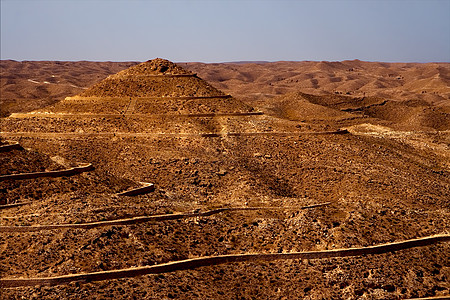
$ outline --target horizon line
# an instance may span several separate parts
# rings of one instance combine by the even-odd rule
[[[431,64],[435,63],[439,64],[446,63],[450,63],[450,61],[429,61],[425,62],[411,61],[392,61],[370,60],[363,60],[355,58],[356,59],[330,60],[307,60],[309,59],[301,60],[246,60],[224,61],[213,62],[197,61],[172,61],[175,63],[192,63],[215,64],[265,64],[270,63],[293,62],[318,62],[316,63],[325,62],[356,62],[379,63],[392,63],[405,64],[409,63],[418,64]],[[141,63],[149,60],[145,60],[141,61],[135,60],[50,60],[46,59],[38,60],[30,60],[26,59],[22,60],[9,58],[5,59],[1,58],[0,61],[30,62],[96,62],[100,63],[104,62],[121,63]],[[155,59],[156,58],[148,59],[150,60]]]

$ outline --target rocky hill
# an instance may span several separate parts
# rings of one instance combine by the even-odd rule
[[[5,299],[93,299],[104,298],[169,299],[399,299],[450,295],[450,260],[449,254],[450,144],[445,89],[436,90],[436,98],[412,91],[409,99],[384,97],[379,94],[345,95],[347,90],[295,90],[274,88],[275,77],[268,77],[267,86],[260,86],[260,96],[252,95],[267,69],[296,77],[288,71],[295,63],[279,63],[279,71],[272,64],[179,65],[158,59],[138,65],[133,62],[123,68],[132,67],[102,81],[90,79],[93,88],[82,89],[46,107],[38,101],[24,109],[11,99],[1,98],[15,113],[0,120],[0,161],[3,167],[0,176],[0,276],[1,296]],[[341,84],[355,84],[350,77],[346,82],[342,74],[360,72],[363,76],[383,76],[382,70],[398,67],[406,72],[423,66],[366,63],[357,61],[337,63],[304,63],[317,72],[307,78],[340,71]],[[233,68],[237,79],[215,80],[209,84],[198,78],[221,66],[226,74]],[[114,64],[81,62],[77,66],[89,73]],[[17,82],[1,86],[19,94],[22,86],[17,78],[9,78]],[[120,192],[149,187],[149,182],[155,185],[141,194],[125,196]],[[227,96],[229,89],[219,92],[220,82],[237,91],[238,98]],[[3,71],[17,63],[2,62]],[[446,64],[436,64],[427,76]],[[246,78],[239,75],[244,70],[252,70]],[[246,79],[248,85],[246,97],[242,85]],[[379,66],[369,71],[364,68],[372,64]],[[184,91],[176,85],[183,81]],[[16,140],[23,148],[12,146]],[[406,83],[395,88],[405,90]],[[26,113],[32,105],[36,110]],[[143,88],[134,90],[140,82]]]

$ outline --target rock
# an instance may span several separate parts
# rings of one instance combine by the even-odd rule
[[[223,176],[227,174],[227,171],[224,169],[220,169],[216,174],[220,176]]]

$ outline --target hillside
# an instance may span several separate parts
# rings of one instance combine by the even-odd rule
[[[132,63],[104,63],[74,62],[76,72],[84,72],[77,91],[64,90],[54,98],[34,99],[21,88],[30,83],[48,88],[53,84],[29,82],[26,72],[30,65],[49,64],[51,69],[35,71],[43,75],[55,68],[56,63],[23,62],[29,66],[20,70],[16,62],[2,62],[2,72],[7,69],[12,83],[2,86],[12,93],[1,101],[9,103],[9,117],[0,118],[0,161],[3,167],[0,176],[0,282],[2,299],[97,299],[102,298],[177,299],[397,299],[450,295],[450,218],[450,128],[447,108],[448,91],[438,84],[433,97],[411,90],[420,76],[432,76],[437,68],[448,68],[448,64],[390,64],[354,62],[331,63],[323,62],[248,64],[176,64],[158,59],[140,64]],[[361,72],[361,78],[380,76],[395,69],[418,72],[386,98],[381,95],[388,91],[375,83],[361,96],[361,89],[333,90],[327,79],[315,88],[284,84],[274,76],[318,76],[349,72]],[[360,85],[359,78],[340,82],[343,87]],[[124,191],[139,191],[146,186],[151,188],[142,193],[123,195]],[[419,74],[424,67],[430,68],[430,73]],[[12,95],[23,95],[16,102]]]
[[[428,63],[424,64],[412,63],[395,63],[365,62],[357,60],[352,61],[332,62],[316,62],[312,61],[298,62],[275,62],[271,63],[219,64],[187,63],[186,67],[202,76],[206,80],[214,84],[218,88],[237,97],[241,97],[250,100],[261,100],[290,92],[299,91],[316,95],[331,94],[348,95],[360,97],[367,96],[379,97],[397,100],[421,100],[439,106],[450,106],[450,63]]]
[[[282,62],[260,63],[216,63],[212,64],[196,63],[180,63],[179,65],[191,71],[225,93],[244,100],[264,101],[277,95],[299,91],[311,94],[340,94],[361,97],[365,95],[398,100],[422,100],[433,105],[449,107],[450,63],[388,63],[353,61],[338,62]],[[40,108],[68,96],[72,96],[79,93],[110,75],[137,64],[136,62],[46,62],[27,61],[21,62],[4,60],[0,62],[1,77],[0,92],[0,106],[3,112],[25,112]]]

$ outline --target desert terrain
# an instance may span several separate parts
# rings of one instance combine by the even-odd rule
[[[145,62],[31,62],[1,61],[0,117],[0,293],[2,299],[401,299],[433,297],[443,299],[450,295],[450,63],[383,63],[358,61],[326,62],[224,63],[219,64],[173,63],[160,58]]]

